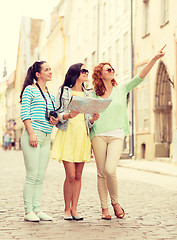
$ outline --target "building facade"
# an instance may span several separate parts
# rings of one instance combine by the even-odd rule
[[[155,1],[147,0],[95,0],[91,1],[85,0],[61,0],[48,18],[38,24],[28,19],[23,22],[19,42],[19,46],[15,79],[15,102],[17,102],[27,68],[37,59],[45,60],[50,64],[53,74],[53,80],[49,85],[49,90],[56,95],[58,88],[63,82],[65,74],[69,66],[78,62],[83,62],[90,71],[88,87],[92,86],[92,79],[91,75],[95,65],[100,62],[110,62],[116,71],[115,77],[118,83],[124,81],[131,79],[132,75],[136,75],[142,68],[163,45],[167,43],[166,54],[154,67],[148,75],[143,83],[139,85],[127,98],[127,104],[131,129],[131,135],[133,128],[135,135],[135,146],[134,150],[136,159],[141,159],[145,158],[151,160],[155,158],[174,159],[177,154],[175,147],[177,143],[177,113],[176,80],[177,70],[176,66],[177,60],[177,17],[175,13],[175,8],[177,4],[174,0],[159,0]],[[20,137],[22,129],[22,124],[19,115],[20,111],[20,107],[15,105],[14,108],[17,115],[16,127]],[[125,152],[129,153],[132,146],[131,136],[125,139],[124,146]],[[134,47],[134,57],[132,63],[132,42]],[[132,32],[131,17],[133,13],[133,39]],[[132,110],[131,94],[134,98],[133,106],[134,114]],[[131,124],[133,119],[136,124]],[[37,30],[34,26],[38,26]]]
[[[101,62],[110,62],[116,71],[115,77],[118,83],[124,81],[131,79],[132,74],[131,47],[131,0],[126,0],[122,1],[118,0],[95,0],[91,1],[85,0],[78,0],[74,1],[67,1],[70,7],[69,11],[70,15],[67,19],[68,23],[66,23],[67,29],[63,28],[66,34],[66,71],[69,66],[75,63],[80,62],[84,63],[90,72],[89,77],[89,82],[88,86],[92,88],[92,73],[95,65]],[[126,137],[124,144],[124,151],[127,152],[127,158],[130,150],[129,141],[129,137]],[[131,124],[131,111],[130,96],[128,99],[128,104],[130,124]]]
[[[139,86],[136,91],[136,112],[135,116],[136,120],[136,158],[140,159],[144,158],[152,160],[153,158],[172,159],[175,152],[174,145],[177,145],[176,136],[177,129],[176,112],[176,79],[177,63],[176,59],[177,47],[177,17],[175,13],[175,9],[177,6],[177,2],[174,0],[159,0],[155,1],[145,0],[136,0],[135,15],[135,23],[134,42],[135,56],[134,60],[135,64],[135,73],[140,71],[140,69],[167,43],[165,50],[166,54],[161,60],[156,63],[154,67],[145,79],[144,83]]]
[[[35,51],[38,45],[41,22],[41,20],[39,19],[34,19],[27,17],[22,17],[19,38],[17,57],[16,68],[14,84],[14,99],[13,103],[14,117],[13,117],[16,123],[15,128],[15,146],[16,150],[21,148],[20,143],[21,139],[21,135],[24,127],[20,117],[21,106],[20,101],[20,95],[27,70],[33,63],[34,60],[38,60],[38,55]]]
[[[7,100],[6,96],[7,82],[6,83],[7,77],[5,77],[5,79],[4,77],[0,83],[0,110],[1,108],[0,113],[0,146],[2,146],[3,142],[3,136],[6,130],[7,118],[7,104],[6,100]]]

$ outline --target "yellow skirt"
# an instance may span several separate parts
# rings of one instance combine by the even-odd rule
[[[68,124],[67,130],[65,131],[58,129],[58,130],[55,137],[52,149],[51,157],[52,159],[56,159],[60,161],[77,162],[90,162],[91,158],[91,145],[90,138],[87,133],[87,129],[86,127],[84,114],[78,114],[77,116],[71,119],[69,119]]]

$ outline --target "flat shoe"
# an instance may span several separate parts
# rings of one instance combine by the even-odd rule
[[[72,215],[72,219],[78,221],[80,221],[84,219],[83,217],[77,216]]]
[[[72,216],[68,216],[64,215],[64,220],[68,220],[69,221],[73,220]]]
[[[30,212],[30,213],[24,215],[24,220],[26,221],[35,222],[39,222],[40,220],[40,219],[34,212]]]
[[[111,220],[111,216],[109,215],[105,215],[107,216],[102,216],[102,219],[105,220]]]
[[[52,217],[41,211],[39,212],[36,213],[36,214],[39,219],[43,221],[52,221]]]

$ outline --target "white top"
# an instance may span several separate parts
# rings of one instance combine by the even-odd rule
[[[124,129],[122,128],[123,129],[118,129],[112,130],[97,134],[94,136],[110,136],[118,138],[124,139]]]

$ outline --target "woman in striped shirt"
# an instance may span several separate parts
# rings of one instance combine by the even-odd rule
[[[25,211],[24,220],[31,221],[38,221],[42,220],[49,221],[53,219],[45,213],[41,211],[40,207],[41,203],[42,187],[43,181],[47,167],[49,158],[50,148],[50,137],[52,130],[53,125],[58,123],[59,119],[53,117],[47,116],[49,111],[55,111],[54,96],[49,94],[46,84],[47,82],[52,80],[52,74],[51,69],[48,64],[44,61],[36,61],[28,70],[23,86],[20,97],[20,102],[22,103],[21,112],[21,118],[25,125],[25,129],[22,135],[21,142],[26,170],[26,180],[24,186],[24,199]]]

